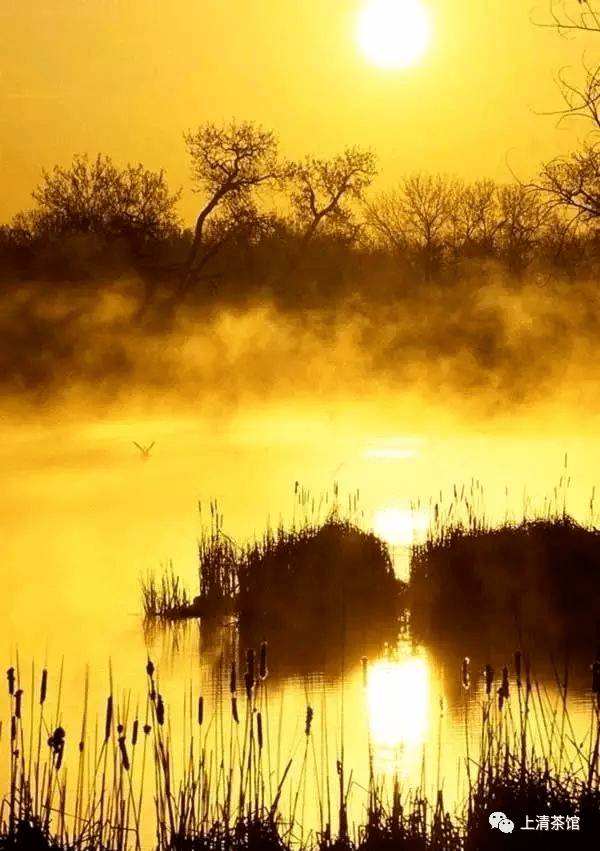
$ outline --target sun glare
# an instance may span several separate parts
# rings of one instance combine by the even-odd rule
[[[387,69],[403,68],[412,65],[426,52],[431,40],[431,24],[428,12],[419,0],[369,0],[359,15],[357,34],[359,45],[366,58],[379,67]]]
[[[429,513],[421,509],[414,511],[399,507],[389,506],[376,511],[373,516],[373,529],[382,539],[393,546],[409,546],[423,539],[429,525]]]
[[[425,659],[414,656],[397,661],[386,659],[379,660],[369,669],[368,676],[367,696],[369,724],[374,743],[382,748],[395,748],[421,744],[425,739],[428,723],[428,706],[429,690],[428,669]]]

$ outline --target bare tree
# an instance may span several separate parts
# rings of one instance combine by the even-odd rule
[[[472,183],[458,186],[456,200],[452,217],[453,246],[456,253],[491,255],[495,250],[497,236],[502,224],[497,185],[489,178]]]
[[[539,180],[533,185],[547,196],[551,204],[563,206],[572,212],[574,217],[589,221],[600,217],[600,147],[596,145],[586,145],[581,152],[576,152],[567,157],[558,158],[543,166]]]
[[[439,175],[415,174],[402,180],[398,188],[381,196],[368,207],[367,219],[372,229],[397,252],[416,251],[422,262],[426,277],[429,279],[435,267],[440,264],[442,254],[448,243],[455,217],[459,186],[458,181]]]
[[[192,162],[192,175],[196,191],[205,197],[204,204],[197,218],[186,270],[184,289],[188,286],[194,276],[228,239],[251,225],[260,228],[263,222],[258,213],[255,198],[256,189],[277,184],[285,178],[287,168],[278,160],[278,144],[274,133],[248,122],[238,124],[234,122],[222,128],[208,122],[193,133],[187,132],[184,137]]]
[[[35,235],[46,234],[91,233],[104,238],[124,237],[135,243],[146,240],[158,240],[172,235],[178,231],[179,220],[174,208],[182,193],[170,194],[163,171],[153,172],[146,170],[141,164],[120,169],[115,166],[110,157],[99,154],[91,163],[87,156],[75,156],[70,168],[55,167],[51,172],[43,171],[43,181],[32,194],[39,207],[23,217]]]
[[[302,247],[306,246],[319,229],[327,225],[330,230],[354,239],[359,231],[350,201],[361,201],[367,188],[377,173],[375,155],[370,151],[355,147],[346,149],[342,154],[328,160],[307,157],[303,162],[294,164],[289,168],[292,185],[291,201],[296,220],[302,230]]]
[[[518,184],[508,184],[499,188],[498,196],[501,220],[498,237],[498,248],[512,271],[519,271],[527,264],[532,252],[544,239],[546,230],[554,220],[552,207],[545,202],[535,186]]]

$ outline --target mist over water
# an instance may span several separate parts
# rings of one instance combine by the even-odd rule
[[[548,282],[513,290],[488,270],[480,289],[435,289],[386,307],[366,306],[357,299],[336,310],[278,310],[266,298],[244,306],[207,306],[204,314],[181,309],[172,328],[161,325],[160,312],[140,318],[136,281],[111,284],[101,293],[57,293],[40,299],[33,284],[2,295],[0,347],[3,416],[0,425],[0,524],[4,532],[0,593],[6,602],[0,644],[7,665],[17,652],[25,671],[31,663],[66,666],[65,706],[78,724],[83,677],[90,666],[92,709],[101,713],[108,686],[109,660],[118,686],[143,695],[146,654],[157,662],[165,691],[176,712],[186,686],[215,696],[219,646],[206,644],[193,621],[186,635],[173,643],[166,635],[145,636],[141,623],[140,577],[171,562],[193,596],[198,591],[197,538],[209,521],[208,502],[217,499],[225,532],[240,544],[280,523],[300,519],[294,495],[295,482],[308,489],[323,520],[331,506],[320,497],[339,485],[341,513],[358,488],[360,524],[377,528],[377,517],[407,517],[418,502],[425,513],[432,502],[451,503],[454,486],[479,481],[484,495],[479,506],[491,524],[562,505],[557,488],[568,455],[567,510],[581,522],[590,521],[592,488],[600,481],[599,442],[595,424],[598,394],[597,329],[588,289]],[[464,731],[454,659],[444,662],[429,655],[425,664],[427,685],[421,684],[428,722],[406,753],[402,771],[418,782],[423,735],[435,753],[440,695],[449,700],[442,769],[453,777]],[[294,746],[308,700],[339,724],[339,686],[317,674],[312,682],[298,677],[278,685],[274,695],[286,695],[285,741]],[[357,662],[348,661],[346,701],[355,701],[346,745],[349,763],[365,768],[363,746],[370,721]],[[386,763],[386,742],[396,734],[384,717],[380,758]],[[145,462],[133,442],[155,444]],[[581,693],[578,712],[586,718],[586,696]]]

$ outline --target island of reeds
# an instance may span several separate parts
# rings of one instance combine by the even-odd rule
[[[416,642],[454,648],[461,657],[475,644],[483,655],[524,643],[544,653],[589,652],[589,647],[600,647],[600,531],[591,521],[586,526],[575,521],[566,511],[566,477],[556,490],[557,502],[545,505],[545,514],[516,521],[508,517],[497,527],[486,522],[481,487],[472,481],[470,490],[454,488],[454,499],[445,510],[439,502],[430,508],[431,522],[426,539],[411,546],[409,582],[397,579],[389,546],[372,532],[361,529],[356,517],[342,520],[337,503],[324,519],[307,518],[288,529],[267,530],[261,539],[239,548],[224,532],[217,504],[211,504],[211,531],[202,538],[199,549],[199,595],[192,600],[171,568],[159,582],[153,577],[142,585],[146,618],[200,617],[207,630],[213,619],[228,614],[236,617],[242,644],[252,645],[285,636],[280,646],[301,648],[306,667],[322,665],[326,656],[354,648],[367,652],[397,639],[401,624],[410,623],[410,638]]]

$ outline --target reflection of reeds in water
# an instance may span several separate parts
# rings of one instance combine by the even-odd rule
[[[485,692],[481,698],[481,741],[479,759],[474,761],[465,813],[452,816],[445,810],[441,787],[433,804],[420,791],[403,790],[397,775],[390,786],[370,772],[366,820],[357,837],[349,827],[347,818],[353,775],[345,783],[343,755],[338,753],[339,802],[337,830],[332,823],[330,786],[323,773],[324,752],[317,756],[313,739],[314,711],[310,704],[306,709],[297,786],[289,789],[289,808],[283,806],[283,791],[290,782],[294,751],[283,766],[275,763],[269,731],[266,646],[262,647],[259,659],[248,650],[242,690],[235,663],[229,672],[230,720],[221,709],[207,719],[203,697],[185,696],[183,759],[178,759],[174,747],[174,729],[152,661],[146,667],[148,689],[145,708],[132,710],[128,700],[118,705],[111,685],[102,729],[96,727],[95,746],[89,746],[86,680],[82,731],[70,746],[71,733],[60,725],[60,676],[56,711],[49,724],[47,715],[48,673],[44,670],[37,686],[33,671],[30,696],[25,700],[18,665],[6,672],[10,702],[9,787],[0,816],[0,847],[74,849],[125,851],[150,847],[147,817],[148,774],[153,774],[154,844],[158,851],[301,847],[378,849],[383,847],[454,851],[494,847],[498,837],[490,832],[489,812],[502,810],[520,829],[526,818],[547,815],[580,820],[579,837],[597,837],[600,826],[600,660],[593,663],[591,720],[588,738],[575,742],[567,707],[567,671],[563,676],[558,702],[553,706],[532,676],[528,658],[515,653],[513,679],[505,668],[497,679],[490,666],[484,670]],[[318,798],[319,831],[307,833],[300,818],[311,772],[311,757]],[[70,747],[77,762],[74,786],[66,783]],[[556,839],[557,847],[568,848],[570,836],[565,830]],[[473,687],[471,679],[463,675],[464,688]],[[222,735],[227,723],[231,735]]]

